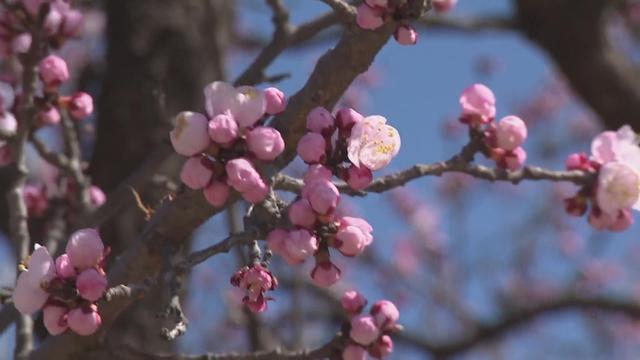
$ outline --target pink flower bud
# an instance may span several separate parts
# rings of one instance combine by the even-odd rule
[[[59,31],[61,27],[63,19],[63,14],[56,8],[52,7],[46,16],[43,25],[42,25],[44,33],[49,36],[56,35]]]
[[[225,183],[219,181],[213,180],[209,185],[204,188],[203,193],[205,198],[209,203],[215,207],[221,207],[225,204],[228,199],[230,195],[230,190],[229,186]]]
[[[312,233],[305,229],[300,229],[296,230],[291,230],[284,242],[284,249],[283,254],[288,262],[293,263],[300,263],[302,262],[315,253],[318,248],[318,240]]]
[[[368,358],[367,355],[367,351],[363,347],[356,345],[351,344],[347,345],[342,354],[342,360],[365,360]]]
[[[316,215],[308,201],[305,199],[299,199],[291,204],[288,211],[288,215],[289,219],[293,225],[301,226],[302,227],[311,229],[317,220]]]
[[[368,168],[363,166],[359,167],[352,165],[347,169],[347,176],[346,181],[349,186],[355,190],[361,190],[366,188],[373,180],[373,176],[372,171]]]
[[[27,209],[29,216],[35,217],[39,217],[43,215],[48,208],[49,203],[44,186],[25,185],[23,192],[23,196]]]
[[[356,21],[359,27],[363,29],[370,30],[374,30],[380,27],[384,24],[383,13],[382,11],[376,8],[375,9],[369,6],[365,3],[358,6],[357,10],[357,14]]]
[[[382,335],[372,346],[370,349],[370,352],[373,357],[380,359],[385,358],[393,352],[393,342],[390,336],[386,335]]]
[[[418,38],[418,34],[416,30],[411,25],[405,24],[400,24],[396,29],[394,33],[394,37],[397,42],[402,45],[416,45]]]
[[[68,314],[67,320],[69,328],[78,334],[84,336],[89,336],[96,332],[102,322],[100,315],[98,314],[96,305],[92,305],[88,308],[76,308],[70,311]]]
[[[66,247],[66,252],[72,265],[80,270],[83,270],[98,265],[103,258],[104,250],[104,245],[100,237],[98,232],[94,229],[87,228],[76,231],[70,237]]]
[[[359,113],[351,108],[343,108],[337,112],[336,119],[336,124],[341,130],[350,131],[355,124],[363,120],[364,120],[364,116]]]
[[[61,119],[61,116],[57,108],[53,106],[47,106],[38,114],[38,118],[41,124],[46,125],[54,125],[59,123]]]
[[[188,187],[194,190],[202,189],[209,183],[213,175],[213,172],[211,168],[205,165],[204,161],[210,161],[200,156],[194,156],[187,159],[182,168],[180,175],[181,181]]]
[[[365,236],[365,242],[364,246],[367,246],[371,244],[373,240],[373,236],[370,234],[373,230],[372,226],[365,220],[360,218],[346,216],[339,219],[339,230],[344,229],[350,226],[353,226],[359,228]]]
[[[582,196],[578,195],[571,198],[564,199],[565,210],[568,214],[573,216],[580,217],[584,215],[588,209],[587,204],[587,199]]]
[[[462,112],[461,121],[467,123],[471,123],[475,122],[483,124],[490,122],[494,119],[496,111],[495,105],[496,101],[495,96],[489,88],[482,84],[473,84],[464,90],[459,101],[462,108]]]
[[[256,187],[264,183],[259,174],[252,164],[247,159],[241,158],[237,158],[227,162],[225,167],[228,178],[227,183],[239,192],[250,191],[252,187]]]
[[[375,323],[379,328],[384,330],[393,328],[399,318],[399,312],[396,306],[391,302],[387,300],[380,300],[373,305],[370,312],[375,319]]]
[[[350,336],[352,340],[361,345],[367,346],[376,340],[380,334],[380,331],[375,322],[373,317],[368,315],[359,315],[351,318],[351,325]]]
[[[56,272],[57,276],[64,279],[75,277],[77,274],[72,264],[68,255],[66,254],[62,254],[55,260]]]
[[[350,257],[357,256],[364,250],[367,239],[367,235],[361,230],[355,226],[347,226],[340,229],[336,234],[336,242],[338,250],[344,255]]]
[[[634,222],[633,216],[630,209],[623,209],[618,212],[618,214],[611,224],[608,226],[608,230],[615,232],[619,232],[627,230]]]
[[[53,305],[49,305],[44,307],[43,312],[43,322],[45,327],[50,334],[55,336],[61,334],[67,330],[68,326],[66,317],[68,310],[66,307],[62,307]]]
[[[95,206],[98,207],[102,206],[106,201],[106,196],[102,190],[99,187],[92,185],[89,190],[89,195],[91,203]]]
[[[507,169],[512,171],[516,171],[522,167],[526,161],[527,157],[527,153],[521,146],[511,151],[502,151],[502,149],[494,149],[496,157],[496,162],[499,167]]]
[[[4,133],[10,136],[14,135],[16,133],[18,126],[17,121],[15,117],[12,113],[8,112],[4,112],[4,113],[0,115],[0,132]]]
[[[358,292],[354,290],[352,290],[344,293],[341,299],[341,304],[343,308],[347,313],[354,314],[360,313],[365,306],[366,306],[367,302],[366,298]]]
[[[62,23],[60,31],[63,36],[72,38],[80,36],[82,32],[83,24],[83,16],[81,12],[76,10],[70,10],[63,13]]]
[[[176,124],[170,135],[171,142],[175,151],[179,154],[186,156],[192,156],[202,152],[209,146],[210,142],[207,132],[208,120],[204,115],[192,112],[182,112],[176,116]]]
[[[275,129],[271,127],[257,127],[249,132],[246,136],[246,140],[248,148],[258,159],[266,161],[272,161],[284,151],[285,144],[280,133]]]
[[[457,1],[458,0],[432,0],[432,5],[437,12],[446,12],[450,10],[456,5]]]
[[[303,178],[305,183],[309,183],[316,180],[330,180],[333,175],[330,169],[320,164],[315,164],[309,166]]]
[[[326,149],[326,142],[323,136],[317,133],[307,133],[302,137],[298,143],[297,147],[297,151],[302,160],[309,164],[317,163],[323,161],[325,157]]]
[[[32,41],[32,37],[30,33],[22,33],[13,38],[11,45],[12,51],[17,54],[23,54],[28,52],[31,46]]]
[[[107,289],[107,280],[106,275],[102,272],[100,272],[94,268],[88,268],[80,273],[76,280],[76,287],[78,290],[81,297],[92,302],[99,300]]]
[[[287,103],[286,97],[282,91],[274,87],[270,87],[264,90],[264,94],[266,103],[266,113],[273,115],[278,114],[284,111],[286,107]]]
[[[245,201],[255,204],[259,203],[266,199],[269,194],[270,188],[261,178],[255,185],[246,190],[241,192],[241,195]]]
[[[308,200],[314,210],[321,215],[327,214],[333,212],[339,203],[340,195],[339,191],[335,185],[331,181],[323,180],[317,180],[305,185],[302,196]]]
[[[55,55],[50,55],[41,60],[39,67],[39,73],[41,79],[47,87],[56,87],[69,79],[69,73],[66,62],[61,58]]]
[[[586,153],[581,152],[579,153],[574,153],[569,155],[565,161],[565,165],[567,170],[577,170],[592,171],[593,168],[589,159]]]
[[[341,271],[336,265],[329,261],[322,262],[316,262],[315,266],[312,270],[310,275],[315,285],[321,287],[328,287],[336,283],[340,279],[341,275]]]
[[[515,116],[508,116],[501,119],[496,126],[496,142],[498,147],[508,151],[513,150],[521,146],[524,142],[527,136],[527,127],[523,120]]]
[[[331,113],[323,107],[319,106],[310,111],[307,116],[307,129],[313,132],[328,136],[332,134],[335,128],[335,120]]]
[[[285,250],[285,241],[289,235],[288,231],[280,228],[276,228],[269,233],[266,240],[268,245],[272,252],[278,254],[282,254]]]
[[[69,104],[69,112],[72,117],[77,120],[82,120],[86,118],[92,114],[94,109],[93,102],[93,98],[88,94],[84,92],[76,92],[71,98]]]
[[[237,138],[239,134],[238,130],[238,126],[232,115],[228,112],[224,112],[226,113],[219,114],[215,116],[209,121],[208,126],[208,133],[211,139],[217,143],[221,145],[225,145],[231,143]]]

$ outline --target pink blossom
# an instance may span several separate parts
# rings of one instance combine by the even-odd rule
[[[266,112],[271,115],[279,114],[285,110],[287,103],[286,97],[282,91],[274,87],[270,87],[264,90],[264,94],[266,103]]]
[[[227,112],[216,115],[208,122],[208,134],[212,140],[221,145],[231,144],[239,135],[238,125],[231,114],[227,110]]]
[[[365,220],[360,218],[354,217],[345,216],[339,219],[339,229],[345,229],[351,226],[359,228],[365,236],[364,242],[364,246],[367,246],[371,244],[373,240],[373,236],[371,234],[374,228]]]
[[[321,106],[317,106],[308,113],[307,118],[307,129],[313,132],[328,136],[332,134],[335,128],[335,120],[332,114],[328,110]]]
[[[65,249],[70,261],[72,265],[80,270],[96,266],[101,262],[104,254],[104,245],[98,232],[94,229],[87,228],[76,231],[70,237]]]
[[[55,261],[56,275],[61,278],[64,279],[75,277],[77,274],[73,266],[70,261],[68,254],[61,254]]]
[[[200,156],[194,156],[186,160],[182,168],[180,175],[181,181],[188,187],[194,190],[202,189],[210,182],[213,175],[213,171],[210,167],[205,165],[204,161],[209,161]]]
[[[244,86],[236,89],[231,85],[227,83],[217,81],[206,86],[204,90],[205,96],[205,105],[207,112],[210,117],[227,112],[231,114],[240,128],[246,128],[252,126],[264,115],[266,108],[266,100],[263,92],[252,87]]]
[[[252,164],[246,158],[237,158],[227,162],[225,167],[228,178],[227,183],[239,192],[250,191],[252,188],[264,183],[259,174]]]
[[[315,133],[307,133],[302,137],[298,143],[297,148],[297,152],[304,162],[311,164],[322,162],[324,160],[326,153],[326,143],[325,139],[321,134]]]
[[[509,151],[517,148],[523,144],[527,136],[527,127],[523,120],[513,115],[502,118],[496,125],[496,142],[498,147]]]
[[[98,207],[102,206],[106,201],[106,196],[102,190],[98,187],[94,185],[91,185],[89,189],[89,195],[91,203],[95,206]]]
[[[330,169],[320,164],[315,164],[309,166],[303,178],[305,183],[309,183],[316,180],[330,180],[333,175]]]
[[[55,336],[61,334],[66,331],[68,327],[67,320],[67,316],[68,308],[59,306],[52,305],[44,306],[43,313],[43,322],[45,327],[50,334]]]
[[[47,106],[38,114],[38,118],[41,124],[46,125],[54,125],[59,123],[61,119],[60,113],[56,107],[52,106]]]
[[[16,133],[18,126],[17,121],[13,114],[9,112],[5,112],[0,115],[0,132],[1,132],[10,136],[14,135]]]
[[[309,257],[313,255],[318,248],[318,240],[312,233],[305,229],[290,230],[283,244],[284,245],[282,254],[289,263],[300,263],[304,261]]]
[[[365,3],[358,6],[357,10],[357,14],[356,21],[359,27],[366,30],[374,30],[380,27],[385,23],[383,17],[384,13],[380,10],[376,8],[372,8]]]
[[[342,360],[365,360],[368,358],[366,349],[365,349],[361,346],[350,344],[348,345],[347,345],[342,354]]]
[[[400,136],[396,129],[386,124],[386,119],[381,116],[369,116],[354,125],[348,143],[348,159],[357,167],[363,166],[368,168],[373,171],[378,170],[388,165],[392,159],[398,154],[401,144]]]
[[[336,115],[336,123],[339,128],[346,131],[350,131],[355,124],[364,120],[364,116],[359,113],[351,108],[345,108],[338,111]]]
[[[373,175],[370,169],[364,166],[360,167],[354,166],[356,165],[352,165],[347,169],[346,182],[351,188],[355,190],[362,190],[366,188],[373,180]]]
[[[495,106],[496,102],[495,96],[489,88],[482,84],[473,84],[464,90],[459,101],[462,108],[462,113],[461,120],[466,123],[470,123],[475,122],[484,124],[493,120],[495,116],[496,110]]]
[[[343,255],[351,257],[359,255],[364,249],[366,245],[367,239],[367,235],[359,228],[355,226],[346,226],[340,228],[336,234],[336,246]]]
[[[107,279],[105,273],[94,268],[88,268],[80,273],[76,280],[76,287],[81,297],[92,302],[99,300],[107,289]]]
[[[38,217],[43,216],[48,208],[49,202],[47,197],[46,190],[44,186],[37,186],[26,184],[23,190],[23,196],[28,212],[29,216]]]
[[[82,120],[86,118],[92,114],[94,107],[93,102],[93,98],[88,94],[84,92],[77,92],[71,96],[69,104],[69,112],[72,117],[77,120]]]
[[[285,144],[281,134],[275,128],[269,127],[257,127],[246,134],[246,140],[248,148],[258,159],[266,161],[271,161],[278,157],[284,150]]]
[[[591,171],[595,171],[591,163],[587,154],[583,152],[578,153],[573,153],[569,155],[565,161],[565,166],[567,170],[576,170]]]
[[[354,314],[360,313],[365,306],[366,306],[367,302],[366,298],[361,294],[355,290],[351,290],[344,293],[341,299],[341,304],[343,308],[347,313]]]
[[[386,357],[393,352],[393,342],[390,336],[386,335],[382,335],[372,346],[370,350],[371,355],[377,358],[381,359]]]
[[[458,0],[432,0],[432,4],[434,8],[437,12],[446,12],[452,9],[456,4]]]
[[[316,215],[308,201],[305,199],[299,199],[291,204],[288,211],[288,217],[292,224],[306,228],[312,228],[316,221]]]
[[[55,55],[50,55],[41,60],[39,67],[39,71],[40,77],[46,86],[51,87],[56,87],[69,79],[69,73],[67,65],[65,61],[61,58]]]
[[[214,180],[204,188],[203,193],[205,198],[209,203],[215,207],[220,207],[224,205],[228,199],[230,195],[230,188],[226,183]]]
[[[616,214],[618,210],[630,207],[637,203],[640,192],[640,177],[638,173],[623,163],[614,162],[610,162],[601,167],[598,178],[596,197],[597,202],[601,210],[610,214]]]
[[[351,322],[350,338],[357,343],[364,346],[367,346],[372,343],[377,339],[380,334],[380,330],[377,326],[375,321],[373,317],[368,315],[359,315],[352,318],[350,324]]]
[[[592,159],[602,164],[614,161],[623,162],[638,172],[640,168],[640,147],[638,147],[638,141],[635,133],[630,126],[626,125],[615,132],[611,131],[605,131],[594,138],[591,144]]]
[[[23,54],[28,52],[31,46],[32,41],[32,37],[30,33],[26,32],[14,37],[11,43],[11,47],[13,52],[19,54]]]
[[[415,45],[418,40],[418,34],[415,28],[410,25],[406,24],[400,24],[396,29],[394,33],[394,37],[397,42],[402,45]]]
[[[31,314],[40,309],[44,305],[50,295],[44,290],[43,286],[47,286],[48,282],[55,277],[55,264],[46,247],[36,244],[34,251],[31,255],[26,265],[26,269],[19,274],[13,294],[13,301],[14,305],[19,312],[26,315]]]
[[[328,287],[336,283],[340,279],[341,275],[341,271],[336,265],[331,262],[327,260],[328,261],[316,262],[315,266],[312,270],[310,274],[313,282],[316,286],[323,287]]]
[[[399,317],[399,312],[396,306],[391,302],[387,300],[380,300],[373,305],[371,309],[371,314],[375,319],[375,323],[380,329],[387,330],[394,328]]]
[[[100,315],[98,314],[96,305],[91,305],[88,307],[81,307],[73,309],[68,313],[67,322],[70,329],[82,336],[89,336],[96,332],[102,322]]]
[[[521,146],[511,151],[499,151],[500,149],[494,149],[497,157],[497,165],[502,168],[509,169],[507,170],[515,171],[519,169],[523,166],[526,161],[527,157],[527,153]]]
[[[179,154],[186,156],[192,156],[202,152],[209,146],[210,142],[207,132],[208,120],[204,115],[192,112],[182,112],[176,116],[176,124],[170,135],[171,142],[175,151]]]
[[[339,203],[340,195],[339,191],[335,185],[331,181],[325,180],[317,180],[305,184],[302,193],[303,198],[307,199],[314,211],[322,215],[333,212]]]
[[[253,312],[263,312],[267,307],[267,298],[263,295],[267,291],[274,290],[278,285],[277,280],[271,273],[269,270],[258,264],[243,267],[232,276],[230,281],[232,285],[245,290],[246,294],[243,299],[243,303]]]

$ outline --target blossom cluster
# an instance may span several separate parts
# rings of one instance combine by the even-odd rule
[[[229,84],[217,81],[210,84],[204,88],[206,114],[187,111],[178,114],[175,127],[169,135],[175,151],[180,154],[189,157],[182,168],[181,179],[184,184],[195,191],[201,189],[208,202],[217,207],[222,206],[230,196],[231,188],[239,192],[247,202],[258,203],[265,199],[269,192],[268,182],[258,173],[257,166],[274,161],[284,150],[285,144],[280,133],[275,128],[264,125],[269,115],[275,115],[285,110],[286,100],[282,91],[272,87],[262,90],[247,86],[236,88]]]
[[[616,131],[605,131],[594,138],[591,144],[591,157],[584,153],[576,153],[569,155],[566,161],[567,170],[581,170],[598,174],[597,183],[583,186],[574,197],[565,199],[565,207],[568,213],[577,216],[582,216],[587,212],[591,203],[588,221],[593,227],[599,230],[622,231],[628,228],[634,221],[630,209],[640,209],[640,149],[637,136],[629,126],[624,126]]]
[[[459,119],[462,123],[467,124],[473,129],[483,132],[486,148],[485,154],[495,161],[498,167],[514,171],[522,167],[528,155],[522,146],[527,137],[527,127],[524,121],[518,117],[513,115],[507,116],[495,123],[496,107],[496,99],[494,93],[486,86],[482,84],[473,84],[464,90],[459,100],[462,109],[462,113]]]
[[[240,269],[231,277],[230,281],[233,286],[246,290],[246,294],[241,301],[253,312],[261,312],[267,309],[267,301],[273,299],[266,296],[264,292],[274,290],[278,285],[277,280],[265,266],[259,263],[255,263]]]
[[[45,246],[36,245],[34,251],[21,267],[22,272],[19,274],[13,295],[13,303],[20,313],[28,315],[42,309],[44,325],[50,334],[57,335],[69,329],[80,335],[92,335],[101,324],[101,318],[98,312],[97,302],[104,294],[107,288],[107,278],[102,264],[106,253],[104,245],[97,231],[93,229],[81,229],[71,235],[66,247],[66,252],[54,260]]]
[[[391,301],[385,300],[381,300],[375,303],[371,308],[368,314],[361,314],[367,304],[366,298],[356,291],[346,291],[341,298],[341,304],[350,319],[349,343],[344,350],[342,356],[342,360],[366,360],[368,354],[376,358],[382,358],[388,356],[393,350],[393,341],[389,335],[401,329],[397,323],[399,316],[399,312],[397,308]]]

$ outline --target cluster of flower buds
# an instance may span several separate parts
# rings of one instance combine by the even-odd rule
[[[25,264],[20,265],[22,271],[18,277],[13,296],[14,305],[19,312],[27,315],[43,309],[43,320],[46,328],[53,336],[65,332],[68,328],[80,335],[91,335],[97,330],[101,323],[101,318],[98,312],[97,301],[102,298],[107,288],[107,279],[103,267],[103,263],[106,252],[102,241],[97,231],[93,229],[81,229],[72,234],[66,246],[66,252],[54,260],[45,247],[37,245]]]
[[[214,82],[204,88],[206,111],[206,115],[193,112],[181,112],[176,119],[176,125],[170,134],[171,141],[176,152],[189,158],[185,163],[181,172],[181,178],[184,184],[194,190],[203,189],[204,195],[208,202],[217,207],[222,206],[228,199],[232,188],[240,193],[245,200],[252,203],[258,203],[265,199],[270,191],[267,180],[263,179],[256,168],[256,164],[272,162],[284,151],[285,143],[280,133],[275,128],[264,125],[269,115],[274,115],[284,111],[286,104],[284,94],[276,88],[261,90],[246,86],[236,88],[224,82]]]
[[[473,84],[464,90],[459,101],[462,108],[462,113],[459,119],[462,123],[467,124],[473,129],[483,132],[486,148],[485,154],[496,162],[498,167],[515,171],[523,166],[528,155],[522,146],[527,137],[527,127],[524,121],[518,117],[513,115],[507,116],[495,123],[496,107],[495,95],[487,86],[480,84]]]
[[[401,5],[397,5],[395,1],[391,0],[365,0],[357,9],[357,14],[356,21],[359,27],[368,30],[374,30],[384,25],[387,20],[394,19],[401,17],[409,3],[406,2]],[[404,22],[398,25],[394,33],[394,37],[399,44],[404,45],[413,45],[417,43],[418,38],[418,34],[415,28],[406,22]]]
[[[263,264],[256,263],[244,267],[239,270],[231,277],[230,281],[233,286],[246,290],[246,294],[241,301],[253,312],[261,312],[267,309],[267,301],[273,299],[265,296],[265,292],[273,290],[277,287],[278,283],[276,278]]]
[[[628,228],[634,221],[632,216],[631,209],[640,209],[640,149],[637,136],[629,126],[624,126],[617,131],[605,131],[594,138],[591,144],[591,157],[584,153],[575,153],[568,156],[565,167],[569,170],[581,170],[598,174],[597,183],[583,186],[574,197],[565,199],[565,209],[570,215],[583,216],[588,210],[590,201],[591,207],[588,219],[589,223],[598,230],[622,231]]]
[[[367,300],[361,294],[356,291],[346,291],[341,299],[341,303],[350,320],[349,338],[350,342],[343,351],[342,360],[364,360],[368,358],[367,353],[375,358],[382,358],[388,356],[393,350],[393,343],[390,335],[401,329],[397,323],[399,316],[399,312],[396,306],[391,302],[387,300],[382,300],[375,303],[371,308],[369,314],[361,314],[367,304]]]
[[[58,49],[67,39],[79,36],[82,30],[83,18],[81,12],[72,8],[69,0],[21,0],[0,12],[0,55],[6,56],[28,52],[32,42],[32,37],[28,30],[30,25],[38,23],[42,20],[42,32],[50,46]]]

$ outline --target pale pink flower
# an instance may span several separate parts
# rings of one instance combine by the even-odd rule
[[[379,9],[370,7],[365,3],[358,6],[357,10],[357,14],[356,21],[359,27],[363,29],[370,30],[374,30],[380,27],[384,24],[384,13]]]
[[[72,117],[77,120],[82,120],[86,118],[92,114],[94,107],[93,102],[93,98],[88,94],[84,92],[77,92],[71,96],[69,103],[69,112]]]
[[[54,305],[49,305],[44,307],[43,312],[43,322],[45,327],[50,334],[55,336],[61,334],[67,330],[68,326],[67,322],[67,318],[68,308]]]
[[[343,308],[347,313],[351,314],[355,314],[360,313],[365,306],[366,306],[367,302],[366,298],[361,294],[355,290],[351,290],[344,293],[341,299],[341,304]]]
[[[271,161],[278,157],[284,150],[285,144],[281,134],[275,128],[269,127],[256,127],[246,134],[247,147],[258,159],[266,161]]]
[[[328,261],[316,262],[315,266],[312,270],[310,274],[313,282],[316,286],[323,287],[328,287],[336,283],[340,279],[341,275],[341,270],[334,264],[332,262],[327,260]]]
[[[239,135],[239,131],[238,126],[232,115],[227,110],[227,112],[215,115],[208,123],[208,134],[212,140],[221,145],[227,145],[234,141]]]
[[[34,251],[31,255],[26,265],[26,269],[19,274],[13,294],[13,302],[16,309],[21,313],[27,315],[31,314],[40,309],[48,299],[49,295],[43,288],[55,277],[55,264],[46,247],[36,244]]]
[[[256,265],[246,266],[237,271],[232,277],[230,281],[232,285],[245,290],[246,294],[242,301],[252,312],[261,312],[267,309],[267,298],[263,295],[267,291],[274,290],[278,285],[277,280],[270,271],[261,265],[257,264]]]
[[[495,133],[497,146],[505,150],[513,150],[522,145],[527,137],[527,127],[524,121],[518,117],[512,115],[503,118],[496,124]]]
[[[331,181],[319,179],[310,183],[306,183],[302,192],[302,197],[308,200],[313,210],[322,215],[330,213],[334,211],[338,204],[340,199],[340,194],[338,189]]]
[[[410,25],[406,24],[400,24],[396,29],[394,33],[394,37],[397,42],[402,45],[415,45],[418,40],[418,34],[415,28]]]
[[[370,169],[364,166],[360,167],[354,166],[356,165],[351,165],[347,170],[346,177],[346,181],[349,186],[355,190],[361,190],[366,188],[373,180],[373,175]]]
[[[370,312],[375,320],[375,324],[381,329],[386,330],[394,328],[399,317],[399,312],[396,306],[391,302],[387,300],[380,300],[373,305]]]
[[[623,162],[638,172],[640,169],[640,149],[636,135],[630,126],[626,125],[615,132],[611,131],[605,131],[594,138],[591,144],[592,159],[602,164],[614,161]]]
[[[617,214],[618,211],[632,206],[640,206],[638,202],[638,198],[640,194],[640,177],[638,173],[625,164],[616,162],[610,162],[601,167],[598,178],[598,182],[596,196],[597,203],[601,210],[610,214]]]
[[[347,345],[342,354],[342,360],[365,360],[368,358],[366,349],[361,346],[356,345],[352,344],[348,344],[350,345]]]
[[[92,302],[99,300],[107,289],[107,279],[105,273],[94,268],[88,268],[79,274],[76,280],[76,287],[81,297]]]
[[[230,195],[230,187],[226,183],[214,180],[204,188],[203,193],[205,198],[209,203],[215,207],[220,207],[224,205],[228,199]]]
[[[210,118],[228,111],[233,117],[240,128],[246,128],[253,125],[265,114],[266,108],[266,100],[263,92],[252,87],[246,86],[235,88],[231,85],[227,83],[217,81],[206,86],[204,90],[205,96],[205,107]]]
[[[56,274],[59,278],[65,279],[75,277],[77,273],[74,268],[70,261],[68,254],[62,254],[55,260]]]
[[[266,112],[271,115],[279,114],[285,110],[287,103],[286,97],[282,91],[274,87],[270,87],[266,89],[265,88],[264,92],[266,104]]]
[[[489,88],[482,84],[474,84],[465,89],[464,89],[459,101],[462,108],[462,114],[461,119],[465,122],[470,122],[487,123],[494,119],[496,111],[496,101],[495,96]]]
[[[312,228],[316,221],[317,220],[316,215],[308,201],[305,199],[299,199],[291,204],[288,211],[288,217],[292,224],[306,228]]]
[[[364,346],[367,346],[374,342],[380,335],[380,329],[377,327],[376,322],[372,316],[368,315],[359,315],[352,318],[350,324],[351,322],[350,338],[357,343]]]
[[[0,114],[0,132],[1,132],[10,136],[14,135],[16,133],[18,126],[17,121],[15,117],[12,113],[8,112],[3,112],[5,113]]]
[[[177,115],[176,120],[176,124],[170,135],[171,142],[175,151],[179,154],[186,156],[192,156],[202,152],[209,146],[210,142],[207,132],[208,122],[207,118],[202,114],[186,111]]]
[[[456,4],[458,0],[432,0],[432,5],[437,12],[446,12],[452,9]]]
[[[204,188],[211,181],[213,174],[212,169],[203,162],[208,161],[199,156],[194,156],[186,160],[182,168],[180,175],[180,179],[185,185],[191,189],[196,190]]]
[[[78,334],[82,336],[89,336],[96,332],[102,323],[102,319],[97,311],[97,306],[93,304],[88,307],[81,307],[73,309],[67,314],[67,322],[70,329]]]
[[[336,123],[339,128],[346,131],[350,131],[355,124],[364,120],[364,116],[351,108],[343,108],[337,112],[336,117]]]
[[[87,228],[76,231],[70,237],[65,250],[72,265],[80,270],[96,266],[102,261],[104,254],[104,245],[98,232],[94,229]]]
[[[393,158],[398,154],[401,146],[401,141],[398,131],[393,127],[386,124],[386,119],[381,116],[369,116],[354,125],[348,143],[348,159],[357,167],[363,166],[368,168],[373,171],[378,170],[388,165]]]
[[[310,164],[318,163],[323,161],[325,157],[326,153],[326,141],[324,137],[320,134],[311,132],[304,135],[300,140],[297,145],[297,152],[301,159],[307,163]]]
[[[317,106],[308,113],[306,120],[307,120],[307,129],[313,132],[328,136],[332,134],[335,128],[335,120],[332,114],[328,110],[321,106]]]
[[[67,65],[65,61],[61,58],[55,55],[50,55],[41,60],[39,67],[39,74],[41,79],[47,87],[53,87],[58,86],[69,79],[69,73]]]

